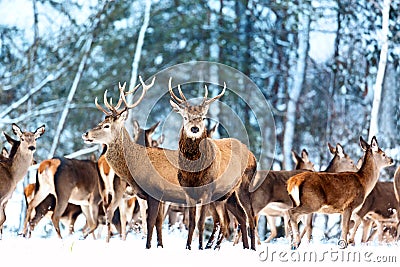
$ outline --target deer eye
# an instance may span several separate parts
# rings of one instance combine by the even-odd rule
[[[110,128],[110,124],[106,124],[102,127],[106,129]]]

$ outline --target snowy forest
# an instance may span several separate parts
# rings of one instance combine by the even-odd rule
[[[274,169],[293,169],[291,150],[299,152],[305,147],[317,169],[323,169],[331,157],[326,143],[340,143],[355,161],[363,154],[359,146],[359,136],[369,139],[376,134],[380,146],[396,160],[400,159],[400,83],[400,2],[383,0],[278,0],[274,1],[256,0],[195,0],[184,1],[174,0],[106,1],[0,0],[0,129],[11,134],[11,124],[16,123],[23,129],[34,130],[42,124],[46,124],[46,132],[38,142],[35,158],[37,162],[54,156],[71,155],[88,159],[93,152],[99,155],[100,147],[91,148],[83,143],[82,134],[102,120],[105,115],[94,106],[95,96],[102,100],[105,89],[115,96],[119,82],[127,82],[129,87],[138,84],[138,74],[146,79],[162,70],[180,63],[199,61],[217,62],[236,69],[246,75],[256,84],[271,107],[275,124]],[[246,121],[251,150],[257,155],[261,141],[253,124],[251,107],[231,97],[222,99]],[[153,115],[141,126],[148,127],[158,121],[162,122],[171,111],[170,103],[166,100],[164,105],[158,105]],[[155,135],[165,134],[165,147],[176,145],[169,137],[178,135],[164,128]],[[382,180],[392,179],[397,163],[380,175]],[[133,110],[131,116],[139,116],[140,110]],[[2,145],[8,146],[3,136]]]

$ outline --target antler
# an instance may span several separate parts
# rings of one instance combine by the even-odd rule
[[[143,88],[142,94],[136,102],[130,105],[127,103],[126,99],[126,95],[134,93],[140,85],[138,85],[130,91],[125,93],[124,91],[125,87],[125,83],[123,87],[119,86],[120,92],[120,100],[121,98],[125,105],[126,110],[127,109],[130,109],[136,107],[142,100],[144,96],[148,89],[149,89],[154,85],[155,77],[153,78],[152,82],[148,85],[145,84],[140,75],[139,78],[139,79]]]
[[[174,93],[172,89],[171,80],[172,82],[172,77],[170,77],[169,82],[169,91],[170,93],[172,98],[180,104],[188,102],[187,101],[187,100],[182,91],[180,85],[178,85],[178,90],[181,97],[182,98],[177,97]]]
[[[101,105],[98,104],[98,100],[96,96],[95,100],[95,104],[97,108],[108,116],[112,115],[112,111],[108,111],[104,109]],[[105,102],[109,103],[106,101],[107,99],[107,90],[105,90],[104,95],[104,103],[107,103]]]
[[[187,104],[187,100],[182,91],[180,85],[178,85],[178,90],[181,97],[182,98],[177,97],[174,93],[172,89],[171,80],[172,82],[172,77],[170,77],[169,82],[169,91],[171,96],[177,103],[182,104],[184,103]],[[206,85],[205,86],[205,94],[203,100],[202,105],[208,105],[210,104],[221,97],[222,97],[225,92],[226,88],[226,84],[224,81],[224,87],[222,92],[218,95],[212,98],[207,100],[208,94],[208,89]]]
[[[205,86],[205,95],[203,99],[202,105],[209,105],[213,102],[221,97],[222,97],[225,92],[226,88],[226,84],[224,81],[224,87],[221,93],[216,96],[212,98],[207,100],[208,93],[208,89],[206,85]]]
[[[95,99],[95,104],[97,108],[108,116],[115,115],[116,115],[120,113],[118,110],[123,102],[125,105],[125,109],[130,109],[138,105],[142,100],[144,96],[148,89],[149,89],[154,85],[155,77],[153,78],[152,82],[148,85],[145,84],[142,79],[140,75],[139,77],[140,81],[143,88],[143,89],[142,93],[140,97],[136,102],[131,105],[127,104],[127,102],[125,96],[133,93],[139,88],[140,84],[134,87],[131,91],[125,92],[124,91],[126,86],[126,82],[121,86],[120,82],[118,85],[119,85],[120,95],[118,103],[114,106],[112,104],[112,99],[111,97],[109,102],[107,99],[107,91],[106,89],[104,93],[103,100],[104,104],[108,110],[107,110],[100,105],[98,103],[97,96]]]

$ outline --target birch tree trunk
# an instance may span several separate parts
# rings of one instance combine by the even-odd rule
[[[289,91],[289,100],[287,106],[285,128],[284,136],[283,141],[283,155],[284,153],[283,168],[286,169],[292,169],[291,151],[293,147],[293,143],[296,120],[296,111],[297,105],[301,92],[304,80],[306,68],[306,63],[309,47],[309,42],[310,20],[309,13],[305,10],[303,8],[299,14],[299,20],[298,22],[299,26],[298,37],[297,60],[295,70],[293,75],[293,79],[292,86]]]
[[[369,140],[371,140],[373,136],[377,135],[379,132],[379,127],[378,123],[379,117],[379,110],[381,99],[382,92],[382,88],[385,72],[387,60],[388,50],[388,45],[389,23],[389,16],[391,0],[384,0],[383,4],[382,15],[382,22],[381,43],[382,47],[381,48],[377,75],[374,87],[374,96],[372,106],[370,123],[369,134]]]
[[[137,81],[138,71],[142,50],[144,42],[145,34],[149,24],[150,19],[151,5],[152,0],[145,0],[146,6],[145,4],[144,18],[143,23],[140,29],[138,37],[134,56],[132,64],[132,68],[131,75],[129,83],[129,91],[135,87]],[[133,119],[132,112],[130,112],[129,117],[125,125],[129,133],[132,134],[133,132]],[[127,96],[127,102],[132,104],[133,99],[133,95],[131,94]]]
[[[83,48],[83,56],[78,68],[78,70],[76,74],[72,85],[66,102],[58,125],[48,157],[48,158],[52,158],[54,155],[59,142],[60,136],[64,126],[70,107],[70,105],[72,101],[76,91],[83,72],[85,66],[91,49],[93,40],[93,36],[91,35],[87,40],[84,45]]]

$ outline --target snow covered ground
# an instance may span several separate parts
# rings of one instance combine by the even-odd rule
[[[304,242],[297,251],[291,251],[287,239],[281,238],[271,244],[262,244],[257,247],[257,251],[243,250],[241,244],[234,246],[230,241],[225,241],[219,251],[211,250],[197,250],[197,238],[193,242],[193,249],[189,251],[185,249],[186,231],[175,230],[171,232],[164,228],[163,233],[164,248],[157,248],[153,237],[153,246],[150,250],[145,249],[145,239],[142,239],[141,234],[130,233],[126,241],[121,241],[118,237],[112,238],[108,244],[102,239],[95,240],[91,237],[81,241],[79,233],[61,240],[52,234],[47,238],[42,237],[44,232],[39,230],[33,233],[31,239],[25,239],[10,232],[4,234],[0,244],[0,251],[1,257],[0,266],[4,266],[2,262],[7,262],[9,266],[114,266],[118,265],[131,266],[240,266],[248,267],[253,266],[291,266],[289,264],[314,265],[338,263],[348,266],[360,266],[382,264],[386,266],[399,266],[400,258],[400,244],[380,245],[376,243],[367,245],[358,245],[341,250],[337,245],[337,240],[330,240],[325,242],[313,241],[309,244]]]

